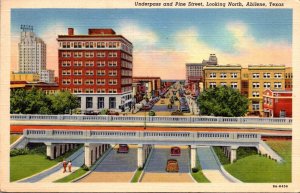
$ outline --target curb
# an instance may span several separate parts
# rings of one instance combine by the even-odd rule
[[[138,183],[140,183],[145,173],[145,170],[148,165],[149,165],[150,159],[153,153],[154,149],[154,147],[152,147],[151,151],[146,162],[143,170],[137,182]]]
[[[113,149],[113,147],[112,147],[106,151],[101,158],[96,161],[91,167],[89,171],[83,175],[71,181],[72,182],[76,182],[87,176],[92,173],[95,169],[103,160]]]

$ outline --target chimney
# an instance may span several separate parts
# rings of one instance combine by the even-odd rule
[[[68,28],[68,35],[74,35],[74,29],[72,28]]]

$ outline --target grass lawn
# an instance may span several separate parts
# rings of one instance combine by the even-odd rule
[[[196,167],[199,169],[198,172],[191,172],[192,177],[199,183],[208,183],[210,182],[205,176],[202,172],[202,169],[197,155],[196,160]]]
[[[17,139],[18,139],[23,135],[17,134],[11,134],[10,137],[10,144],[14,143]]]
[[[135,174],[131,182],[134,183],[138,182],[138,180],[143,170],[139,170],[139,168],[135,173]]]
[[[26,155],[22,155],[11,157],[10,158],[10,182],[14,181],[31,176],[32,175],[40,172],[57,164],[58,162],[53,160],[49,160],[44,156],[46,155],[38,154],[30,154]]]
[[[231,164],[224,165],[224,167],[230,174],[244,182],[287,182],[285,183],[291,182],[291,141],[270,141],[266,143],[275,151],[281,156],[282,156],[285,161],[284,163],[278,163],[273,160],[267,158],[262,156],[257,155],[253,155],[237,160],[235,163]]]
[[[83,175],[87,172],[89,172],[81,168],[80,168],[71,174],[67,176],[56,181],[54,182],[70,182],[75,179]]]

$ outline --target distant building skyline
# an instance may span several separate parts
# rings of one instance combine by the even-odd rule
[[[18,55],[16,52],[16,48],[20,31],[19,27],[22,23],[34,26],[36,34],[47,43],[47,54],[48,68],[55,70],[57,76],[58,70],[58,58],[56,38],[58,34],[66,34],[65,28],[73,27],[78,34],[86,34],[88,28],[112,28],[127,37],[134,45],[134,62],[133,76],[159,76],[163,79],[185,79],[185,63],[200,63],[211,53],[215,53],[218,57],[218,64],[239,64],[244,67],[253,64],[284,64],[291,67],[292,61],[292,10],[288,9],[87,9],[13,9],[11,30],[12,34],[12,69],[16,68]]]

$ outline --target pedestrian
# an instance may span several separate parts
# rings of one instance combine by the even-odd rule
[[[71,172],[72,172],[71,168],[72,170],[72,164],[71,160],[69,160],[68,165],[67,165],[70,173]]]
[[[67,166],[67,162],[64,160],[62,164],[63,166],[63,173],[67,172],[66,171]]]

